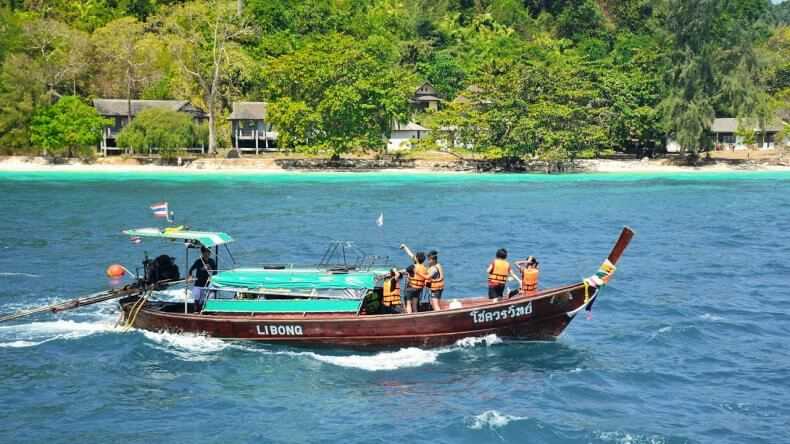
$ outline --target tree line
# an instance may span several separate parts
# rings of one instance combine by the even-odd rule
[[[176,145],[185,139],[205,141],[211,151],[229,144],[227,117],[233,101],[268,101],[268,118],[279,130],[279,145],[287,150],[339,154],[355,151],[382,150],[393,123],[414,119],[436,131],[425,143],[501,157],[539,156],[548,159],[563,159],[619,151],[654,149],[671,137],[690,153],[710,146],[708,129],[714,117],[754,118],[759,128],[790,104],[790,1],[774,5],[768,0],[205,0],[5,0],[0,8],[0,153],[38,152],[42,149],[69,154],[95,143],[104,120],[89,110],[92,97],[137,99],[187,99],[207,112],[208,124],[200,129],[169,115],[150,115],[127,130],[122,143],[145,150],[156,144]],[[431,82],[443,98],[441,111],[413,116],[408,100],[422,80]]]

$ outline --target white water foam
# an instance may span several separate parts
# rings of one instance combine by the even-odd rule
[[[20,277],[37,278],[42,277],[39,275],[30,273],[18,272],[0,272],[0,277]]]
[[[724,318],[720,316],[712,315],[709,313],[703,313],[705,314],[699,316],[700,319],[707,321],[714,321],[712,322],[720,321],[724,320]]]
[[[439,351],[423,350],[418,348],[411,347],[392,352],[383,352],[371,355],[330,356],[305,351],[305,355],[322,362],[342,367],[355,368],[370,371],[393,370],[404,368],[412,368],[435,363],[439,355]]]
[[[492,430],[504,427],[513,421],[524,420],[528,419],[528,417],[521,417],[503,414],[502,414],[495,410],[489,410],[467,419],[467,427],[474,430],[480,430],[484,428],[487,428]]]
[[[167,289],[154,292],[154,295],[157,300],[183,302],[184,300],[185,291],[184,288],[178,288],[176,289]],[[192,299],[191,292],[188,296],[188,299]]]
[[[340,356],[324,355],[312,352],[280,352],[296,356],[306,356],[321,362],[342,367],[353,368],[369,371],[379,371],[396,370],[406,368],[413,368],[436,363],[439,357],[444,354],[475,347],[480,345],[491,346],[503,342],[496,335],[492,334],[482,337],[463,338],[451,346],[434,349],[422,349],[413,347],[405,348],[392,352],[388,351],[381,352],[371,355],[358,355]]]
[[[216,338],[212,338],[204,335],[186,334],[179,334],[164,332],[154,332],[141,330],[144,336],[151,341],[155,343],[154,348],[170,353],[185,361],[200,362],[212,361],[218,358],[217,353],[229,347],[230,343]]]
[[[619,431],[615,432],[599,432],[595,433],[596,437],[601,440],[607,442],[612,442],[618,444],[665,444],[666,440],[660,436],[650,436],[634,435],[626,432]]]
[[[0,347],[13,348],[34,347],[55,340],[73,340],[96,334],[118,331],[114,321],[110,322],[106,318],[95,322],[77,322],[70,320],[62,320],[26,323],[0,327],[0,335],[5,339],[12,339],[11,341],[0,343]]]

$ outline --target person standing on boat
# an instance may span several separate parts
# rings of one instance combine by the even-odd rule
[[[414,313],[418,312],[419,300],[429,278],[428,271],[424,264],[426,255],[422,252],[412,253],[407,246],[402,244],[401,247],[412,260],[413,264],[406,268],[408,283],[405,292],[405,300],[404,302],[406,313]]]
[[[203,246],[201,249],[201,257],[196,260],[188,271],[187,279],[190,280],[194,271],[196,276],[192,291],[195,304],[195,313],[199,312],[202,308],[203,303],[208,292],[206,288],[211,275],[216,274],[217,268],[215,260],[211,258],[211,251],[207,248]]]
[[[396,269],[392,269],[388,277],[384,281],[382,287],[383,292],[382,297],[382,313],[387,314],[396,314],[401,312],[401,302],[400,280],[402,276],[401,272]]]
[[[444,277],[443,268],[438,261],[438,252],[435,250],[431,250],[428,254],[429,265],[428,272],[428,276],[429,278],[426,284],[431,293],[431,304],[433,311],[440,311],[440,302],[444,287]]]
[[[511,267],[507,259],[507,252],[504,248],[500,248],[496,253],[495,259],[490,263],[487,269],[488,277],[488,285],[489,289],[488,294],[489,298],[495,301],[495,302],[502,298],[507,281],[511,273]]]
[[[526,260],[514,262],[521,269],[521,276],[520,280],[521,284],[521,293],[528,296],[531,296],[537,293],[539,273],[539,263],[534,256],[529,256]]]

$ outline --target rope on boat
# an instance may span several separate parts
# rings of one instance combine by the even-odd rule
[[[135,302],[130,310],[129,314],[128,321],[122,328],[124,332],[128,331],[134,324],[139,313],[147,301],[148,297],[150,296],[151,292],[147,292]]]

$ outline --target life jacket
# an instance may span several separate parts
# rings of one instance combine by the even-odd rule
[[[438,278],[430,278],[427,283],[428,288],[432,291],[439,291],[444,289],[444,278],[442,266],[438,264],[435,267],[439,274]]]
[[[527,295],[531,295],[537,293],[538,280],[539,274],[539,270],[535,268],[524,268],[522,272],[522,292]]]
[[[397,306],[401,305],[401,301],[399,279],[391,278],[384,281],[383,292],[382,304],[389,307],[393,306]]]
[[[489,286],[495,287],[498,286],[505,285],[507,281],[510,271],[510,264],[506,260],[500,259],[495,259],[491,265],[491,270],[488,275],[488,280]]]
[[[422,264],[416,263],[414,266],[413,274],[409,276],[408,282],[408,286],[411,288],[420,289],[424,288],[428,279],[428,275],[426,267]]]

